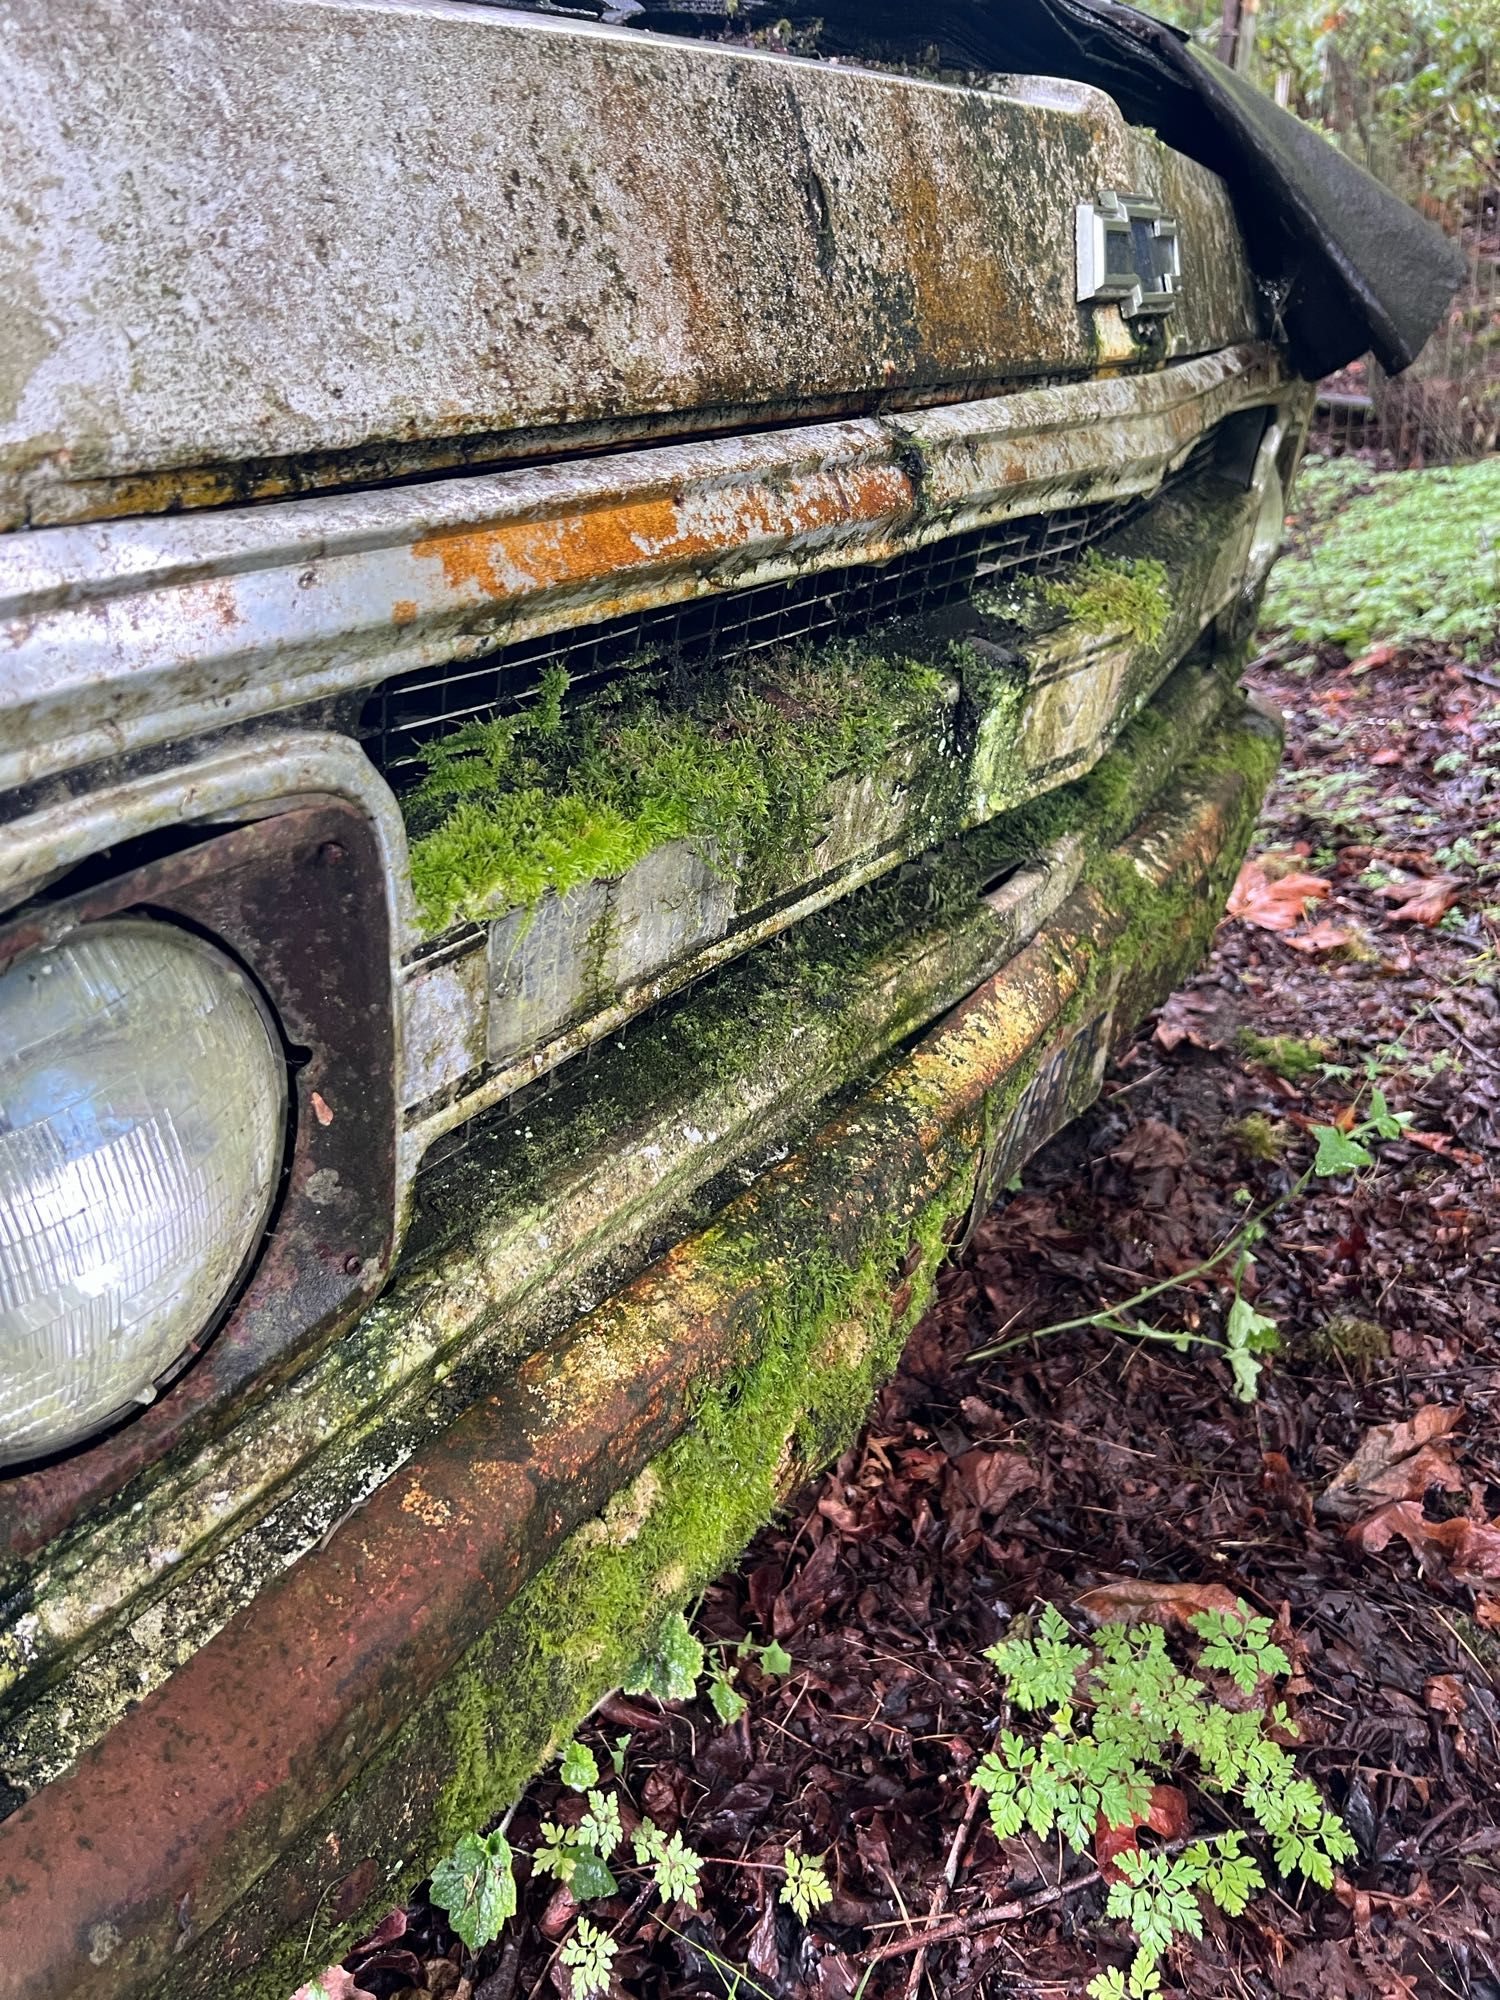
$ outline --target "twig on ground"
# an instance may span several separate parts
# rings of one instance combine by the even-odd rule
[[[957,1878],[961,1858],[983,1797],[978,1788],[970,1785],[964,1814],[951,1842],[942,1876],[934,1890],[928,1913],[929,1930],[942,1916]],[[917,2000],[926,1963],[927,1947],[925,1941],[916,1952],[906,1985],[904,2000]]]
[[[951,1919],[917,1935],[890,1941],[877,1947],[867,1955],[867,1963],[871,1964],[966,1937],[993,1926],[1023,1920],[1038,1910],[1101,1881],[1101,1870],[1095,1868],[1056,1886],[1010,1903],[995,1905]]]

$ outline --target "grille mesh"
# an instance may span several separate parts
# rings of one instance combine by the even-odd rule
[[[942,608],[964,597],[978,584],[1008,572],[1047,573],[1118,528],[1146,503],[1117,501],[1048,512],[946,539],[882,565],[857,565],[719,595],[521,642],[481,657],[393,677],[372,691],[360,718],[360,735],[370,757],[398,791],[421,777],[423,747],[469,721],[521,706],[534,692],[546,667],[560,662],[570,675],[570,703],[642,656],[666,662],[712,663],[815,637],[832,637]]]

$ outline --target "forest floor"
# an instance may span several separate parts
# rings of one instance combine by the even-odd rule
[[[1211,958],[1135,1038],[1093,1109],[1044,1150],[976,1231],[848,1455],[807,1487],[700,1604],[694,1630],[735,1672],[742,1705],[615,1696],[583,1732],[629,1823],[643,1813],[704,1858],[696,1899],[653,1900],[620,1849],[621,1891],[588,1912],[616,1944],[608,1992],[641,2000],[734,1995],[780,2000],[950,2000],[1011,1993],[1074,2000],[1104,1966],[1129,1966],[1133,1939],[1105,1910],[1114,1849],[994,1832],[971,1778],[997,1739],[1005,1690],[985,1651],[1048,1603],[1082,1636],[1099,1616],[1149,1611],[1190,1648],[1183,1621],[1228,1595],[1269,1618],[1290,1670],[1274,1678],[1298,1725],[1297,1761],[1353,1835],[1328,1889],[1277,1874],[1254,1838],[1269,1886],[1233,1918],[1205,1906],[1201,1938],[1180,1937],[1160,1961],[1165,1992],[1326,2000],[1455,1995],[1500,2000],[1500,932],[1500,649],[1404,632],[1393,613],[1393,637],[1284,639],[1251,675],[1288,716],[1288,754]],[[430,1903],[399,1913],[347,1961],[347,1992],[487,2000],[567,2000],[572,1895],[520,1859],[520,1913],[495,1943],[470,1954]],[[1247,1403],[1214,1347],[1178,1348],[1093,1323],[1153,1281],[1190,1273],[1242,1231],[1248,1213],[1265,1219],[1239,1290],[1278,1344]],[[1177,1757],[1160,1790],[1167,1851],[1236,1817],[1190,1757]],[[1221,1339],[1233,1284],[1227,1260],[1151,1302],[1152,1325]],[[507,1826],[519,1857],[584,1809],[554,1769],[536,1782]],[[1371,1165],[1311,1179],[1316,1126],[1344,1132],[1368,1119],[1379,1091],[1400,1137],[1366,1136]],[[801,1918],[783,1897],[787,1853],[823,1857],[832,1897]],[[785,1649],[784,1672],[735,1651],[745,1638]]]

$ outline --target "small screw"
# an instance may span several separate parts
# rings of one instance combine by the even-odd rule
[[[338,865],[345,859],[346,850],[342,843],[330,840],[322,844],[318,851],[318,859],[325,865]]]
[[[343,1260],[343,1270],[346,1275],[353,1276],[357,1275],[362,1269],[363,1260],[358,1253],[351,1253]]]

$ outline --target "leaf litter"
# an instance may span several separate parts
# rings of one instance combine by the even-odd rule
[[[710,1703],[612,1697],[583,1734],[601,1764],[622,1756],[625,1801],[705,1856],[699,1908],[652,1916],[628,1890],[590,1909],[617,1944],[608,1992],[641,2000],[956,2000],[996,1994],[1079,1995],[1119,1928],[1103,1921],[1106,1879],[1131,1843],[1222,1828],[1220,1804],[1188,1775],[1159,1787],[1139,1824],[1080,1859],[1027,1835],[997,1839],[969,1782],[997,1729],[997,1680],[981,1654],[1042,1603],[1080,1619],[1177,1623],[1243,1602],[1275,1623],[1305,1766],[1359,1843],[1328,1895],[1282,1889],[1233,1919],[1216,1912],[1162,1962],[1165,1992],[1274,2000],[1500,1999],[1500,1043],[1497,814],[1500,702],[1441,653],[1377,647],[1355,664],[1327,645],[1299,672],[1268,677],[1290,727],[1288,761],[1210,961],[1123,1053],[1093,1110],[1052,1142],[977,1229],[850,1452],[803,1491],[699,1605],[695,1628],[707,1647],[779,1643],[791,1671],[763,1672],[749,1653],[734,1683],[745,1705],[726,1723]],[[520,1863],[520,1918],[475,1954],[422,1899],[347,1957],[333,1991],[390,2000],[548,2000],[568,1994],[552,1886]],[[1249,1209],[1272,1212],[1244,1290],[1283,1342],[1247,1406],[1211,1349],[1180,1352],[1086,1323],[1032,1342],[1027,1331],[1095,1313],[1163,1278],[1199,1270]],[[1342,1141],[1368,1115],[1376,1087],[1393,1132],[1362,1165],[1286,1198],[1325,1133]],[[802,1920],[776,1895],[788,1852],[825,1856],[831,1897]],[[519,1857],[568,1803],[556,1767],[537,1780],[506,1827]],[[1225,1308],[1222,1268],[1173,1295],[1186,1327],[1216,1326]]]

